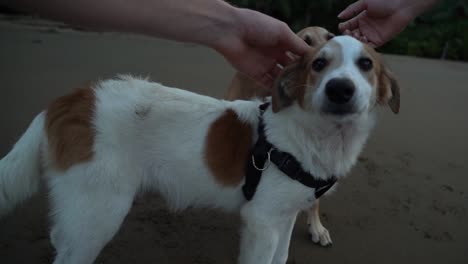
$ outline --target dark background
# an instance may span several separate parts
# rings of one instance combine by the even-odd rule
[[[407,28],[404,32],[380,49],[380,51],[388,53],[433,58],[440,58],[454,60],[468,61],[468,0],[445,0],[440,3],[432,10],[415,19]],[[296,0],[292,1],[288,0],[231,0],[230,2],[238,6],[254,9],[270,15],[284,21],[289,24],[292,29],[296,31],[308,26],[322,26],[333,32],[337,33],[337,26],[340,21],[336,17],[343,9],[351,3],[356,2],[353,0]]]
[[[410,23],[404,32],[379,49],[380,52],[393,54],[406,55],[430,58],[464,61],[468,61],[468,0],[443,0],[431,10],[420,16]],[[286,22],[295,32],[307,26],[321,26],[337,34],[338,22],[337,15],[346,7],[356,0],[233,0],[227,0],[234,5],[253,9],[272,16]],[[22,14],[15,10],[0,6],[0,13],[16,15]]]

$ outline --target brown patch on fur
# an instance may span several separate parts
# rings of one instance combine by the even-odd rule
[[[298,105],[303,108],[304,106],[304,98],[308,89],[313,89],[315,87],[318,74],[311,70],[312,64],[317,56],[317,51],[320,51],[322,47],[326,43],[322,43],[321,45],[315,48],[311,48],[301,59],[294,63],[285,67],[273,85],[272,100],[272,109],[275,113],[286,107],[291,105],[295,101],[297,101]]]
[[[241,182],[245,174],[245,167],[249,154],[251,148],[253,144],[252,133],[252,126],[239,120],[236,112],[228,108],[210,127],[207,136],[205,151],[205,160],[207,165],[219,183],[226,186],[236,186]]]
[[[94,90],[90,88],[80,88],[68,95],[60,97],[52,102],[47,109],[46,120],[46,130],[48,141],[49,152],[54,164],[58,169],[65,170],[78,163],[89,160],[93,157],[94,132],[92,124],[92,120],[95,106],[95,97]]]
[[[395,77],[384,65],[381,55],[377,53],[374,49],[367,45],[364,45],[364,51],[367,55],[371,57],[373,62],[374,67],[372,71],[368,75],[368,80],[373,86],[377,88],[376,95],[376,103],[383,105],[388,104],[391,109],[394,113],[398,113],[400,106],[400,98],[399,87]]]
[[[299,101],[302,106],[303,99],[305,93],[306,81],[307,74],[305,72],[305,58],[301,58],[300,61],[294,63],[284,68],[275,82],[273,86],[272,99],[272,109],[275,113],[288,106],[292,105],[295,100]],[[302,99],[299,99],[300,96]]]

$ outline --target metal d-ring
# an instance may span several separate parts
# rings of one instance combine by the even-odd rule
[[[271,163],[271,152],[273,149],[272,147],[267,153],[267,164],[262,168],[257,167],[256,163],[255,162],[255,158],[253,154],[252,156],[252,161],[254,168],[260,171],[263,171],[267,169]]]

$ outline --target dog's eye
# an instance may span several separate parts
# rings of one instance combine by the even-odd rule
[[[360,69],[364,71],[368,71],[372,69],[373,65],[372,61],[368,58],[360,58],[357,63]]]
[[[319,72],[323,70],[326,66],[327,65],[327,61],[323,58],[319,58],[317,59],[313,62],[312,67],[314,71]]]

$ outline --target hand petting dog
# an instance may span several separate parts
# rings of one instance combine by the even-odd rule
[[[438,2],[438,0],[418,0],[414,1],[404,0],[391,1],[381,0],[359,0],[349,6],[338,15],[338,18],[347,20],[339,24],[339,29],[345,34],[350,35],[374,47],[378,47],[383,45],[405,29],[408,24],[415,18]]]

